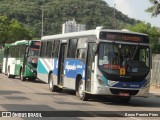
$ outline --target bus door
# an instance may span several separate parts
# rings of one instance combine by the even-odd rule
[[[7,73],[8,68],[7,70],[8,65],[8,61],[9,53],[9,48],[5,48],[4,53],[4,57],[6,58],[5,63],[5,70],[4,71],[6,75]]]
[[[23,63],[22,66],[23,75],[25,71],[25,66],[27,63],[27,62],[29,55],[29,47],[27,45],[21,48],[22,50],[22,55],[21,53],[22,57],[23,58],[21,58]],[[24,53],[25,53],[25,54],[24,55]]]
[[[91,77],[93,73],[92,67],[93,69],[94,65],[93,67],[94,59],[94,47],[95,43],[88,43],[87,55],[86,66],[86,75],[85,86],[85,90],[89,92],[91,91],[91,83],[92,77]]]
[[[64,74],[63,70],[64,72],[64,61],[66,57],[66,52],[67,54],[66,50],[67,52],[67,44],[66,43],[62,43],[60,49],[59,59],[58,70],[58,83],[59,85],[63,85]]]

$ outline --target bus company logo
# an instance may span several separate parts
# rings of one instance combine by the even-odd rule
[[[38,112],[2,112],[2,117],[17,117],[21,118],[26,117],[42,117],[42,113]]]
[[[65,69],[70,70],[76,70],[76,65],[75,64],[71,65],[67,65],[70,63],[68,62],[66,62],[66,66]]]
[[[11,112],[2,112],[2,117],[12,117],[12,116]]]

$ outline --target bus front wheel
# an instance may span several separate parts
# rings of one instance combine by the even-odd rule
[[[25,81],[26,78],[23,76],[23,71],[21,69],[20,74],[20,79],[23,81]]]
[[[51,75],[50,73],[49,78],[49,88],[51,92],[56,92],[56,86],[54,85],[52,73]]]
[[[8,78],[11,78],[12,76],[10,73],[10,67],[8,67],[8,71],[7,74]]]
[[[79,81],[78,92],[79,98],[83,101],[87,101],[89,96],[89,94],[84,92],[84,91],[83,87],[84,89],[83,81],[82,80]]]

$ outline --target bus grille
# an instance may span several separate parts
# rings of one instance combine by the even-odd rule
[[[135,95],[140,91],[138,90],[130,90],[118,89],[110,88],[111,93],[114,94],[125,93],[129,93],[129,95]]]

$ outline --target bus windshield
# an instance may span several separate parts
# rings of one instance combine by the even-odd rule
[[[100,70],[101,70],[104,72],[111,74],[121,75],[120,69],[124,68],[122,69],[126,72],[122,75],[146,75],[149,70],[149,51],[149,47],[148,46],[136,45],[127,44],[111,43],[107,43],[101,42],[99,45],[99,58],[98,62]]]
[[[33,63],[37,63],[38,61],[38,59],[39,49],[34,48],[30,48],[29,52],[30,50],[29,55],[29,62]]]

